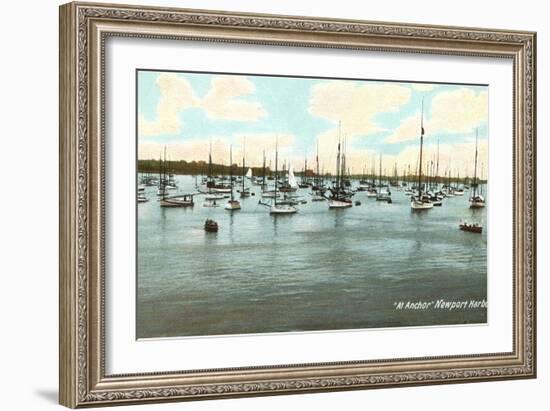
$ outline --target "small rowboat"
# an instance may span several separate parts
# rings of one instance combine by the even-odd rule
[[[219,227],[218,226],[217,222],[211,219],[207,219],[204,225],[204,228],[206,232],[217,232]]]
[[[472,233],[477,233],[481,234],[482,232],[482,226],[481,226],[476,223],[469,224],[465,222],[461,222],[459,225],[459,229],[463,231],[474,232]]]

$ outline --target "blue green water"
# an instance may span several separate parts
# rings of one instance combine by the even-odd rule
[[[394,303],[425,301],[479,301],[487,298],[487,244],[486,209],[472,210],[468,208],[468,194],[443,200],[443,206],[420,212],[411,212],[408,198],[401,192],[393,190],[393,204],[378,202],[359,191],[355,196],[363,204],[347,209],[329,210],[326,202],[310,202],[307,188],[298,193],[308,200],[295,215],[271,216],[266,207],[258,205],[260,187],[252,186],[256,195],[241,200],[242,210],[231,212],[223,209],[224,199],[217,208],[203,207],[203,196],[196,196],[194,208],[161,208],[156,200],[156,187],[146,187],[147,203],[138,204],[137,221],[138,240],[137,245],[137,334],[138,338],[371,328],[386,327],[486,323],[487,308],[397,310]],[[458,224],[461,219],[481,223],[484,228],[482,235],[459,231]],[[180,192],[194,192],[195,180],[190,176],[176,176]],[[206,233],[203,228],[205,218],[213,218],[220,226],[218,233]]]

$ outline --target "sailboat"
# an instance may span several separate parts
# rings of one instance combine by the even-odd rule
[[[378,194],[377,187],[376,189],[375,172],[375,158],[373,154],[372,160],[370,177],[371,179],[369,186],[367,190],[367,197],[372,198],[376,198]]]
[[[243,160],[242,169],[242,187],[240,191],[240,196],[243,197],[248,197],[251,195],[250,188],[245,187],[245,178],[246,176],[249,180],[252,176],[252,172],[250,168],[246,174],[245,173],[245,154],[244,143],[243,146],[243,157],[242,162]]]
[[[423,195],[422,191],[423,187],[422,182],[422,165],[423,143],[424,134],[423,119],[423,105],[424,101],[422,98],[421,123],[420,148],[419,155],[418,181],[418,186],[417,188],[418,192],[417,196],[411,196],[411,210],[425,210],[433,208],[433,204],[428,196]]]
[[[475,156],[474,173],[474,177],[472,186],[473,188],[473,192],[472,196],[469,201],[470,203],[470,208],[481,208],[485,207],[485,200],[483,196],[478,192],[478,188],[479,184],[477,178],[477,171],[478,149],[478,131],[476,128],[476,145]]]
[[[225,207],[226,210],[232,211],[236,210],[240,210],[241,208],[240,202],[238,200],[234,199],[233,188],[233,176],[232,171],[233,167],[232,158],[232,146],[230,146],[230,198]]]
[[[216,191],[214,191],[216,184],[214,180],[213,172],[212,155],[212,145],[210,142],[209,156],[208,171],[208,175],[206,179],[206,183],[207,191],[205,194],[205,200],[208,202],[212,202],[215,204],[216,200],[221,200],[226,197],[224,194]],[[210,204],[206,205],[204,206],[210,206]]]
[[[277,190],[269,190],[268,188],[268,184],[266,180],[268,180],[271,178],[268,176],[266,176],[266,160],[265,151],[264,149],[263,158],[263,170],[261,186],[262,190],[261,195],[262,198],[270,198],[279,197],[280,195],[279,191]],[[271,160],[270,162],[270,168],[271,166]],[[271,173],[271,168],[270,170],[270,175]],[[270,179],[273,180],[273,178]]]
[[[164,161],[161,161],[161,174],[160,179],[161,185],[159,188],[161,194],[160,205],[162,207],[168,208],[185,207],[193,207],[194,205],[193,194],[185,194],[174,196],[166,197],[166,186],[165,184],[167,180],[166,177],[166,146],[164,149]]]
[[[454,191],[455,196],[463,196],[464,194],[464,190],[463,186],[462,188],[459,187],[460,177],[460,173],[458,173],[457,178],[457,183],[456,187]]]
[[[356,191],[367,191],[369,187],[369,185],[365,175],[366,166],[364,166],[363,169],[362,176],[356,189]]]
[[[297,191],[299,187],[297,182],[294,176],[293,170],[289,162],[288,166],[286,178],[279,188],[279,191],[283,193],[288,193]],[[284,163],[283,165],[283,169],[287,169]]]
[[[328,199],[328,205],[329,209],[344,208],[352,207],[351,195],[347,194],[344,187],[343,174],[345,167],[345,157],[342,156],[341,150],[340,123],[339,126],[339,133],[338,148],[336,168],[336,180],[334,183],[332,189],[330,187],[331,195]]]
[[[437,148],[437,158],[435,176],[435,189],[437,190],[434,197],[432,199],[434,203],[434,206],[440,206],[442,205],[442,201],[445,197],[445,193],[440,189],[439,184],[439,139],[438,137]]]
[[[217,196],[213,194],[229,194],[231,188],[230,185],[224,182],[225,178],[222,178],[220,183],[216,179],[217,177],[213,175],[212,162],[212,154],[211,156],[212,146],[210,142],[209,159],[209,167],[208,174],[206,181],[206,186],[208,193],[206,200],[212,200],[224,198],[224,196]]]
[[[376,201],[384,201],[390,204],[392,203],[391,194],[390,189],[389,191],[389,186],[385,186],[383,190],[381,178],[382,178],[382,154],[380,154],[379,167],[379,190],[377,193],[376,197]]]
[[[267,186],[266,177],[266,163],[265,148],[263,151],[262,176],[261,180],[257,181],[257,182],[261,187],[262,192],[264,191]]]
[[[308,188],[310,185],[307,179],[307,175],[306,177],[307,171],[307,152],[305,157],[303,173],[302,174],[300,183],[298,184],[299,188]]]
[[[288,177],[288,184],[290,187],[292,191],[296,191],[299,187],[299,186],[295,177],[293,167],[291,166],[289,166]]]
[[[163,162],[162,151],[159,157],[159,173],[158,182],[157,197],[161,197],[165,196],[166,188],[166,183],[164,175],[165,175],[165,166]],[[166,152],[166,148],[165,146],[165,150]]]
[[[321,181],[320,175],[319,160],[319,149],[318,142],[317,140],[316,163],[316,170],[314,179],[314,183],[311,188],[312,188],[312,192],[310,193],[312,196],[312,201],[317,202],[321,201],[325,201],[324,193],[325,189]]]
[[[263,203],[260,199],[259,204],[261,204],[270,207],[270,214],[275,215],[289,214],[293,214],[297,212],[297,208],[293,205],[286,203],[281,204],[277,202],[279,178],[278,174],[278,140],[276,143],[275,169],[275,187],[273,199],[273,204]]]
[[[161,198],[160,203],[160,207],[193,207],[194,205],[193,194],[184,194],[176,196],[166,197]]]
[[[145,186],[140,184],[137,189],[137,202],[140,203],[144,203],[149,201],[145,195]]]

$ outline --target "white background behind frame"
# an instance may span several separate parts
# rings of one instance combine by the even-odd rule
[[[57,404],[58,360],[58,217],[58,81],[58,10],[59,0],[31,0],[24,2],[8,2],[2,6],[7,18],[0,27],[2,39],[12,39],[2,44],[7,56],[17,56],[17,63],[0,65],[3,82],[1,106],[9,114],[2,117],[2,158],[0,170],[4,177],[16,170],[23,181],[40,181],[31,188],[33,196],[40,199],[40,207],[33,201],[0,201],[0,243],[3,247],[0,262],[0,303],[2,326],[0,382],[3,390],[2,407],[9,410],[59,411],[65,409]],[[549,240],[550,214],[542,212],[550,207],[550,191],[543,188],[550,173],[550,162],[543,160],[542,153],[550,153],[550,139],[538,138],[538,179],[541,189],[538,193],[538,273],[537,283],[539,328],[537,332],[538,346],[538,379],[340,392],[300,395],[259,397],[187,403],[147,404],[120,408],[126,411],[206,411],[355,410],[401,410],[414,411],[515,410],[526,409],[540,411],[548,409],[548,389],[550,385],[550,328],[546,326],[550,317],[550,275],[550,254],[544,252]],[[110,0],[111,3],[152,5],[240,11],[416,23],[536,30],[539,44],[549,44],[550,34],[545,3],[535,0],[523,0],[520,5],[493,1],[462,0],[459,4],[433,0],[413,2],[405,0],[366,3],[353,0],[341,0],[337,2],[258,0],[198,0]],[[550,109],[550,76],[540,75],[538,79],[538,129],[539,136],[550,135],[550,118],[543,114]],[[537,55],[538,72],[545,73],[550,71],[550,49],[540,46]],[[24,168],[19,155],[23,136],[28,139]],[[21,15],[32,30],[21,30]]]
[[[512,59],[381,52],[319,48],[267,46],[215,42],[162,40],[120,37],[108,37],[106,41],[106,218],[106,374],[117,374],[255,366],[493,353],[512,352],[512,198],[508,189],[512,176],[512,118],[513,76]],[[346,331],[260,334],[252,335],[135,340],[135,152],[135,90],[136,68],[286,75],[489,84],[489,179],[488,202],[488,325],[400,328]]]

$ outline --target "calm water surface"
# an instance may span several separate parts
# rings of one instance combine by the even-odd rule
[[[196,196],[194,208],[161,208],[156,199],[156,187],[146,187],[147,203],[138,204],[138,298],[137,332],[138,338],[276,332],[476,323],[486,323],[486,308],[451,310],[396,310],[395,302],[485,300],[487,295],[486,209],[470,210],[468,206],[469,191],[463,196],[443,200],[443,206],[420,212],[411,212],[408,198],[400,191],[392,190],[393,204],[378,202],[359,191],[353,198],[363,205],[341,210],[329,210],[326,202],[310,202],[307,189],[300,189],[299,194],[309,201],[294,215],[270,216],[267,208],[258,204],[260,187],[252,186],[256,195],[241,200],[242,210],[231,212],[224,209],[225,200],[216,208],[203,207],[203,196]],[[459,231],[459,219],[481,223],[484,228],[482,235]],[[190,176],[176,176],[180,192],[194,192],[195,180]],[[203,228],[205,218],[214,218],[220,226],[218,233],[206,233]]]

